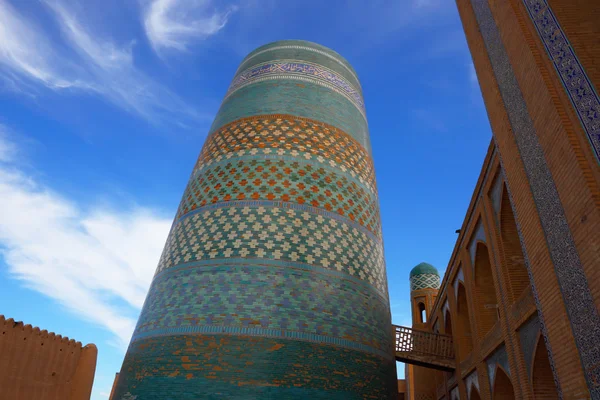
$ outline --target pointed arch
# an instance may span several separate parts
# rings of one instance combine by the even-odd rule
[[[444,318],[444,334],[451,336],[454,341],[452,322],[450,310],[446,307],[443,312]],[[446,372],[448,371],[442,373],[445,374],[445,379],[446,381],[450,379],[455,374],[452,372]],[[454,348],[455,354],[457,351],[457,347],[455,342],[454,344]]]
[[[531,371],[531,380],[535,399],[547,399],[549,400],[558,399],[557,389],[555,385],[553,374],[550,364],[547,350],[543,336],[539,333],[537,340],[537,344],[534,351],[533,361]]]
[[[530,286],[529,278],[525,264],[524,257],[511,204],[506,184],[503,188],[500,211],[500,227],[503,249],[504,250],[505,272],[508,281],[509,293],[512,303]]]
[[[470,324],[470,318],[466,292],[466,290],[461,281],[458,285],[456,302],[457,306],[456,317],[457,315],[457,325],[455,335],[458,346],[458,360],[462,361],[471,353],[473,346],[472,336]]]
[[[479,337],[482,338],[489,332],[499,319],[498,310],[498,304],[489,254],[486,244],[478,241],[476,249],[474,268],[474,283],[477,302],[478,329]]]
[[[469,400],[481,400],[481,398],[478,389],[472,386],[469,398]]]
[[[426,308],[424,302],[419,302],[417,306],[418,308],[419,315],[419,319],[420,323],[424,323],[423,324],[427,322],[427,315]]]
[[[494,400],[515,400],[514,389],[512,383],[508,375],[500,365],[496,365],[496,369],[494,383],[492,393],[493,393],[492,398]]]

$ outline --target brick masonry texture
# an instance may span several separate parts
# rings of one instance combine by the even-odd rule
[[[600,341],[600,316],[594,302],[572,234],[551,172],[547,164],[530,115],[490,9],[481,1],[473,0],[473,6],[507,112],[536,206],[565,304],[583,365],[587,370],[589,386],[595,387],[592,392],[593,396],[600,397],[600,387],[597,382],[598,377],[597,364],[600,359],[600,350],[596,344]],[[582,107],[581,112],[595,116],[593,101],[597,100],[587,80],[580,77],[573,78],[566,87],[570,93],[579,92],[586,101],[576,100],[574,104]],[[542,1],[527,1],[528,10],[538,27],[548,23],[540,21],[540,13],[547,16],[542,18],[550,22],[549,10],[541,11]],[[557,25],[553,24],[553,37],[542,36],[544,43],[548,46],[559,46],[561,31]],[[582,120],[585,127],[589,127],[590,138],[594,144],[594,131],[598,123],[591,117]],[[561,77],[577,74],[575,56],[572,56],[570,71],[557,70]],[[572,86],[579,81],[580,90]],[[563,53],[563,58],[570,58]]]
[[[284,41],[260,47],[243,60],[223,101],[184,193],[115,387],[114,399],[307,399],[394,398],[396,385],[391,322],[376,184],[360,85],[352,67],[337,53],[310,42]]]
[[[45,330],[18,322],[0,315],[0,399],[13,400],[88,400],[91,394],[95,371],[98,351],[94,344],[83,345],[79,342]]]
[[[469,399],[517,398],[522,399],[600,399],[599,348],[600,271],[597,267],[600,219],[600,170],[595,152],[598,123],[597,93],[599,72],[598,18],[600,10],[596,2],[581,0],[456,0],[493,131],[493,139],[448,267],[424,329],[452,333],[458,356],[455,373],[433,375],[416,367],[409,367],[409,386],[415,387],[414,398],[452,398],[452,394]],[[451,283],[464,281],[465,291],[456,291]],[[478,388],[469,382],[477,376]]]

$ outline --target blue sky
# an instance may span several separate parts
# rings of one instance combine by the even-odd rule
[[[122,359],[182,193],[213,118],[242,57],[258,46],[279,39],[302,39],[318,42],[343,54],[356,69],[364,89],[379,190],[393,320],[395,324],[410,324],[408,272],[423,260],[445,270],[492,135],[455,3],[447,0],[307,0],[302,3],[272,0],[0,0],[0,313],[99,347],[99,357],[92,399],[106,399]]]

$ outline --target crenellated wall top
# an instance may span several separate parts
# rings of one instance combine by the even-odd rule
[[[45,339],[59,341],[65,345],[79,348],[83,347],[82,343],[56,333],[43,330],[38,327],[34,327],[29,324],[25,324],[21,321],[16,321],[12,318],[6,319],[4,315],[0,315],[0,326],[5,329],[18,329],[26,333],[33,335],[39,336]]]

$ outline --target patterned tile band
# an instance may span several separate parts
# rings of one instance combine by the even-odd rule
[[[354,104],[366,119],[366,115],[362,94],[340,75],[335,72],[324,67],[303,61],[283,60],[254,66],[249,69],[242,72],[235,77],[227,92],[225,99],[240,88],[253,83],[269,79],[289,79],[310,81],[327,87],[344,96]]]
[[[237,260],[237,264],[217,263],[211,266],[199,263],[184,269],[167,270],[154,280],[132,340],[164,334],[219,333],[258,336],[283,337],[335,344],[392,358],[388,351],[387,332],[377,321],[388,313],[387,302],[358,280],[342,279],[334,274],[322,273],[316,269],[298,268],[277,268],[255,265],[252,260]],[[242,293],[237,289],[245,282],[251,282]],[[356,308],[356,303],[363,303],[366,307]],[[293,270],[292,275],[285,272],[289,269]]]
[[[411,277],[410,282],[410,289],[411,291],[429,288],[439,289],[440,285],[440,279],[439,275],[431,274],[419,274]]]
[[[255,57],[268,52],[275,52],[278,50],[283,50],[285,49],[306,51],[319,54],[332,60],[337,63],[345,69],[354,77],[360,87],[360,82],[356,74],[353,69],[349,68],[345,63],[341,61],[336,57],[326,52],[312,47],[297,45],[285,45],[283,46],[276,46],[261,50],[254,53],[245,58],[236,71],[236,75],[242,70],[249,61]]]
[[[272,207],[240,207],[234,206],[225,208],[219,208],[214,211],[203,209],[183,219],[173,227],[166,244],[157,269],[157,274],[166,269],[185,263],[211,259],[251,258],[299,262],[333,269],[367,281],[382,294],[385,292],[385,277],[383,267],[383,248],[381,242],[358,229],[342,222],[307,211]]]
[[[312,162],[337,169],[356,179],[375,195],[377,191],[373,164],[364,147],[349,135],[334,127],[312,120],[286,115],[273,115],[258,119],[254,117],[242,119],[227,125],[216,131],[206,140],[195,168],[196,173],[205,166],[235,157],[291,157],[304,162]]]
[[[397,389],[389,301],[375,175],[369,152],[367,122],[347,97],[357,90],[327,72],[336,64],[326,57],[326,64],[299,68],[282,59],[269,60],[262,69],[233,84],[235,90],[222,105],[185,190],[125,358],[115,391],[115,399],[294,399],[374,399],[393,398]],[[281,71],[307,75],[323,84],[278,81],[274,84],[261,83],[240,87],[250,80]],[[308,55],[296,48],[298,59],[319,59],[312,54]]]
[[[577,57],[575,53],[546,0],[522,0],[526,8],[553,64],[578,115],[598,160],[600,161],[600,99]]]
[[[286,162],[287,160],[274,160],[239,159],[204,169],[201,174],[195,175],[191,180],[184,194],[184,198],[179,210],[178,217],[205,205],[234,200],[278,200],[320,207],[337,213],[357,222],[379,236],[380,231],[377,198],[370,195],[356,182],[340,174],[300,162]]]

